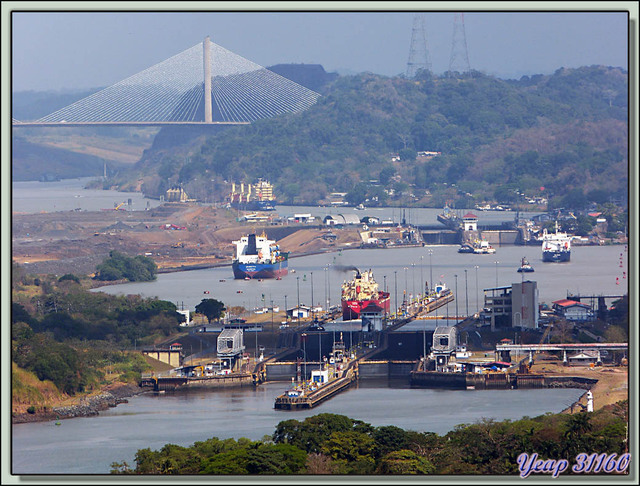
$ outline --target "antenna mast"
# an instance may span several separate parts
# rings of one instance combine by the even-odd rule
[[[407,61],[406,78],[413,78],[419,70],[431,71],[431,66],[427,44],[424,17],[421,15],[415,15],[413,21],[412,35],[408,63]]]
[[[456,73],[464,75],[470,73],[470,67],[464,23],[464,13],[456,13],[454,16],[454,23],[452,45],[449,67],[449,75],[453,77]]]

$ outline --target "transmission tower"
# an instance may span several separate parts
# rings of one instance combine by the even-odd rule
[[[431,66],[427,44],[424,19],[422,15],[415,15],[413,21],[412,35],[408,61],[407,63],[406,78],[413,78],[419,70],[431,71]]]
[[[454,75],[455,73],[464,74],[468,74],[470,71],[470,67],[464,23],[464,13],[456,13],[454,16],[454,23],[452,44],[452,48],[449,66],[449,71],[450,75]]]

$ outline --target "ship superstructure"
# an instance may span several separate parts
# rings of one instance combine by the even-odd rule
[[[267,181],[260,179],[255,184],[251,184],[239,183],[241,184],[232,183],[232,190],[228,197],[229,202],[231,206],[240,209],[254,211],[258,210],[263,211],[270,211],[275,210],[275,197],[273,193],[273,186]]]
[[[358,319],[361,311],[371,304],[378,306],[386,313],[389,311],[390,303],[390,295],[388,292],[379,290],[379,284],[374,280],[372,270],[361,272],[356,269],[354,278],[343,283],[341,289],[341,295],[343,316],[343,320],[349,320]]]

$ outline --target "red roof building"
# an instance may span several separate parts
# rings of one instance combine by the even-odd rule
[[[562,299],[553,302],[553,308],[555,313],[568,320],[573,321],[589,321],[594,320],[595,316],[593,311],[589,305],[569,299]]]

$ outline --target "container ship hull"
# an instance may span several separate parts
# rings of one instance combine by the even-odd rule
[[[373,304],[383,309],[384,313],[388,313],[390,308],[390,301],[389,294],[384,292],[379,292],[380,295],[378,299],[360,300],[342,300],[342,315],[343,321],[359,319],[361,311],[371,304]]]
[[[235,279],[266,279],[284,277],[288,272],[288,261],[286,260],[274,264],[262,263],[251,264],[249,263],[240,263],[236,261],[232,262],[232,267]]]
[[[566,262],[570,261],[570,251],[561,250],[557,251],[549,250],[544,250],[542,254],[542,258],[543,262]]]
[[[240,240],[232,242],[236,245],[236,256],[232,263],[232,268],[235,279],[263,279],[280,278],[288,273],[288,252],[281,252],[277,244],[272,240],[268,240],[265,234],[259,236],[254,234],[243,236]]]

